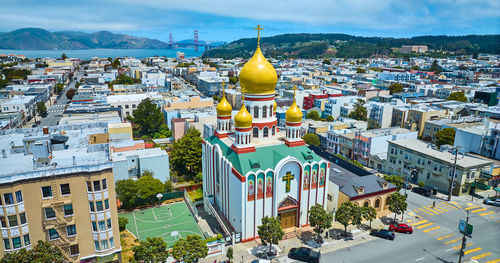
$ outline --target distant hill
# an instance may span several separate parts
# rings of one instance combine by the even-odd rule
[[[101,31],[93,33],[86,33],[74,31],[70,31],[50,32],[46,30],[38,28],[24,28],[5,33],[0,33],[0,49],[24,49],[28,50],[45,49],[90,49],[99,48],[122,49],[163,49],[168,47],[167,43],[158,40],[121,34],[116,34],[106,31]]]
[[[299,58],[318,58],[328,56],[332,56],[344,58],[363,58],[375,56],[382,56],[403,55],[395,52],[395,48],[399,48],[403,45],[416,44],[427,45],[429,49],[453,52],[460,54],[487,53],[500,54],[500,35],[478,35],[456,36],[421,36],[409,38],[401,38],[363,37],[344,34],[286,34],[261,38],[261,45],[268,57]],[[202,57],[220,57],[228,59],[236,57],[241,57],[246,58],[250,57],[255,48],[256,42],[256,38],[245,38],[233,42],[223,46],[206,51]]]

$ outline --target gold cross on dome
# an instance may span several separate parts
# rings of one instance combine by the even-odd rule
[[[295,84],[292,89],[294,90],[294,100],[295,98],[295,91],[297,90],[297,86]]]
[[[257,39],[258,41],[258,45],[260,45],[260,31],[263,30],[265,30],[259,25],[255,28],[253,29],[258,31]]]
[[[223,90],[223,95],[225,95],[225,86],[227,86],[227,84],[223,81],[221,85]]]

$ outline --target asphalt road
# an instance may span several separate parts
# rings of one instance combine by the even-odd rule
[[[388,263],[415,262],[419,263],[434,262],[458,262],[462,235],[458,230],[459,219],[465,219],[467,209],[470,213],[469,223],[474,227],[472,238],[468,238],[462,263],[473,258],[479,262],[500,263],[500,207],[487,206],[482,204],[482,199],[471,202],[470,197],[466,199],[462,197],[453,199],[450,203],[440,199],[430,199],[408,191],[408,210],[403,219],[404,223],[412,224],[415,231],[412,235],[397,233],[394,241],[371,237],[371,241],[365,242],[346,248],[322,254],[321,262],[344,262],[348,263],[363,262],[376,263],[381,262]],[[432,209],[433,201],[436,201],[436,207]]]

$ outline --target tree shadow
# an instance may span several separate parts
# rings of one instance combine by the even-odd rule
[[[382,216],[384,217],[380,217],[379,220],[385,225],[390,225],[394,223],[394,218],[392,217]],[[396,220],[397,222],[397,217]]]

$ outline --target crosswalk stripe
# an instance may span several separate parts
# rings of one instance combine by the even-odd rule
[[[473,257],[470,259],[480,259],[487,256],[491,255],[493,253],[488,252],[488,253],[481,254]]]
[[[440,228],[440,226],[438,226],[428,229],[427,229],[422,232],[427,232],[435,230]]]
[[[483,249],[479,247],[473,249],[467,250],[464,251],[464,255],[465,255],[478,251]]]
[[[465,208],[465,210],[469,210],[481,207],[478,205],[479,206],[474,206]]]
[[[425,209],[431,212],[431,213],[438,214],[440,213],[435,211],[434,211],[427,207],[422,207]]]
[[[444,211],[438,207],[437,206],[433,207],[431,206],[427,206],[434,211],[437,211],[443,213],[446,211]]]
[[[427,221],[429,220],[421,220],[421,221],[414,223],[413,226],[419,225],[425,223],[429,222]]]
[[[499,263],[500,262],[500,258],[498,259],[486,262],[487,263]]]
[[[458,202],[453,201],[449,202],[457,206],[459,208],[463,208],[461,206],[456,203]]]
[[[421,211],[424,212],[429,215],[434,215],[434,214],[429,212],[424,209],[421,208],[417,208]]]
[[[460,238],[457,239],[445,242],[445,244],[448,244],[456,242],[460,240]]]
[[[478,215],[483,216],[488,215],[496,212],[492,211],[489,211],[481,214]]]
[[[438,238],[437,240],[440,240],[448,238],[454,235],[455,234],[449,234]]]
[[[408,215],[413,216],[415,215],[411,212],[409,212]]]
[[[457,250],[461,248],[461,245],[460,245],[453,247],[453,249]],[[472,243],[468,243],[464,246],[466,247],[470,246]]]
[[[435,223],[430,222],[432,223],[428,223],[417,227],[419,229],[427,227],[434,224]]]
[[[484,208],[480,208],[482,209],[473,210],[469,212],[475,213],[480,212],[488,209]]]
[[[473,206],[475,204],[471,203],[467,203],[468,206]]]
[[[445,205],[445,206],[453,209],[457,209],[458,208],[454,206],[444,202],[443,202],[439,204],[444,205]]]
[[[446,208],[445,209],[443,205],[437,205],[435,206],[442,210],[446,211],[450,211]]]

